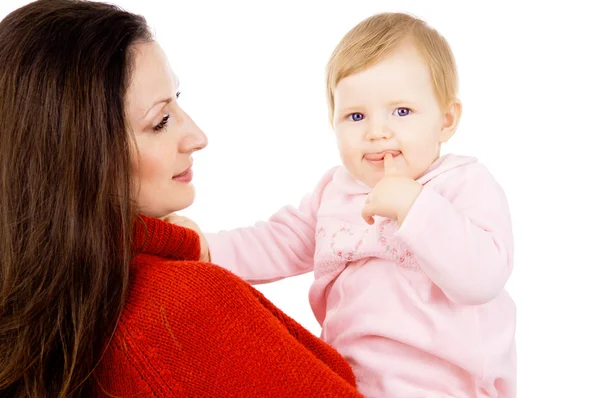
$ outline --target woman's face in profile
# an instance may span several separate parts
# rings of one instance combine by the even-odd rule
[[[132,155],[133,163],[133,175],[137,190],[136,202],[142,214],[159,218],[192,205],[195,193],[191,180],[192,153],[207,146],[207,137],[177,103],[178,91],[178,82],[162,49],[156,42],[135,45],[132,51],[134,66],[130,86],[127,92],[125,104],[127,121],[133,132],[138,151],[134,150]]]

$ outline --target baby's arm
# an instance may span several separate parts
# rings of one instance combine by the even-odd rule
[[[331,169],[321,180],[313,192],[303,198],[298,208],[287,206],[278,211],[267,221],[258,222],[254,226],[239,228],[231,230],[205,234],[209,247],[211,262],[228,269],[242,278],[253,284],[271,282],[276,280],[309,272],[313,269],[314,261],[316,217],[323,191],[332,178],[335,169]]]
[[[475,305],[485,303],[496,297],[502,290],[512,270],[513,262],[513,239],[510,213],[505,195],[502,189],[483,165],[476,163],[461,172],[452,171],[438,177],[446,179],[434,188],[425,186],[397,233],[406,243],[411,251],[417,258],[423,270],[428,276],[449,298],[457,303]]]

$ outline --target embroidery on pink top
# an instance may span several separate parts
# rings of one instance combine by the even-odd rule
[[[380,223],[377,230],[378,236],[377,242],[383,247],[385,251],[389,253],[393,259],[399,263],[403,263],[413,255],[407,250],[402,251],[395,247],[390,245],[385,235],[385,233],[387,230],[392,228],[397,229],[397,222],[393,221],[390,219],[386,219]]]
[[[347,225],[349,224],[345,224],[340,227],[338,231],[332,234],[330,239],[329,246],[333,253],[335,257],[348,261],[353,261],[354,257],[362,245],[364,236],[368,233],[368,228],[364,231],[362,236],[355,244],[352,250],[345,254],[342,251],[335,248],[336,239],[340,236],[354,236],[355,232]]]

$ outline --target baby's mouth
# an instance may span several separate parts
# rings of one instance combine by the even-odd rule
[[[385,155],[389,153],[390,154],[394,157],[395,157],[401,154],[401,151],[395,150],[386,150],[381,152],[373,153],[367,153],[363,156],[367,161],[374,162],[380,162],[384,160]]]

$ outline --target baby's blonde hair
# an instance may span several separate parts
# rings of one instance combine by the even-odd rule
[[[333,122],[334,102],[334,91],[338,83],[344,78],[375,65],[396,50],[403,40],[410,40],[416,47],[424,61],[428,65],[437,99],[441,108],[445,111],[457,97],[458,85],[458,79],[454,57],[451,49],[444,37],[420,19],[404,13],[380,13],[363,20],[346,34],[334,50],[327,65],[326,76],[327,96],[330,122]]]

